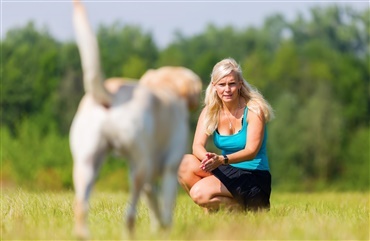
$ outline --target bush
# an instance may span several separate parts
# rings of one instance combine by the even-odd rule
[[[67,137],[61,137],[53,130],[43,133],[38,124],[33,119],[24,119],[16,128],[14,137],[7,128],[1,126],[3,152],[2,153],[1,160],[4,167],[3,172],[3,178],[7,179],[2,181],[16,185],[20,185],[32,189],[59,189],[72,187],[72,173],[71,175],[72,164]]]
[[[24,119],[17,127],[15,131],[16,135],[12,135],[9,129],[5,127],[1,127],[2,151],[1,159],[2,167],[2,173],[1,184],[9,186],[22,186],[22,188],[33,190],[52,190],[73,189],[73,184],[72,174],[73,166],[73,162],[69,146],[69,139],[65,136],[61,136],[57,133],[56,128],[48,128],[48,131],[43,131],[37,123],[36,119]],[[105,190],[122,190],[126,191],[129,189],[128,176],[128,169],[125,162],[114,157],[108,156],[97,179],[97,188]]]

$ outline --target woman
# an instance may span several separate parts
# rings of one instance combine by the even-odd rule
[[[214,66],[211,76],[211,81],[206,90],[205,101],[205,106],[199,117],[192,147],[194,153],[185,155],[179,168],[179,181],[181,185],[188,193],[194,202],[209,211],[216,210],[221,206],[232,208],[240,208],[250,210],[269,209],[270,204],[271,182],[266,146],[267,136],[266,123],[273,118],[273,111],[269,104],[259,92],[244,80],[241,69],[234,59],[228,58],[221,61]],[[215,146],[221,150],[221,155],[206,151],[206,143],[212,134]]]

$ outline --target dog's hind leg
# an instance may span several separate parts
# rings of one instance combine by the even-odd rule
[[[97,172],[101,163],[103,159],[103,155],[99,154],[97,157],[92,157],[83,161],[82,160],[74,162],[73,172],[73,176],[75,192],[74,210],[75,218],[75,233],[78,238],[85,239],[89,238],[89,232],[87,224],[88,208],[88,201]]]
[[[74,205],[75,217],[75,231],[77,236],[81,238],[88,238],[87,220],[88,206],[88,201],[95,178],[102,163],[107,149],[107,141],[103,138],[101,129],[102,123],[105,117],[104,108],[97,106],[93,109],[94,105],[90,98],[85,96],[78,112],[73,121],[70,133],[70,145],[74,163],[73,166],[73,178],[75,193],[75,201]]]

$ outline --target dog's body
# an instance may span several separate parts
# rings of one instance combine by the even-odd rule
[[[86,223],[89,196],[94,180],[107,152],[113,149],[117,154],[127,157],[130,166],[131,194],[130,206],[127,213],[127,226],[129,231],[133,231],[136,213],[136,207],[141,191],[147,197],[152,224],[156,227],[169,227],[172,222],[172,214],[177,192],[177,170],[180,162],[186,150],[188,130],[188,117],[189,109],[197,104],[201,88],[200,79],[190,70],[180,67],[164,67],[157,70],[149,70],[137,83],[123,82],[119,79],[112,79],[103,83],[102,73],[100,69],[99,54],[96,39],[89,26],[85,10],[80,1],[74,1],[74,22],[83,69],[85,89],[86,93],[81,101],[71,127],[70,134],[70,143],[74,164],[73,176],[76,195],[75,200],[75,226],[77,235],[84,238],[88,237],[88,231]],[[160,195],[156,192],[155,183],[161,183]]]

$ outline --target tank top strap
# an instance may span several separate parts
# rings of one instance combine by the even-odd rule
[[[245,126],[246,126],[247,121],[246,120],[247,118],[248,108],[249,107],[245,106],[243,117],[243,121],[242,125]]]

